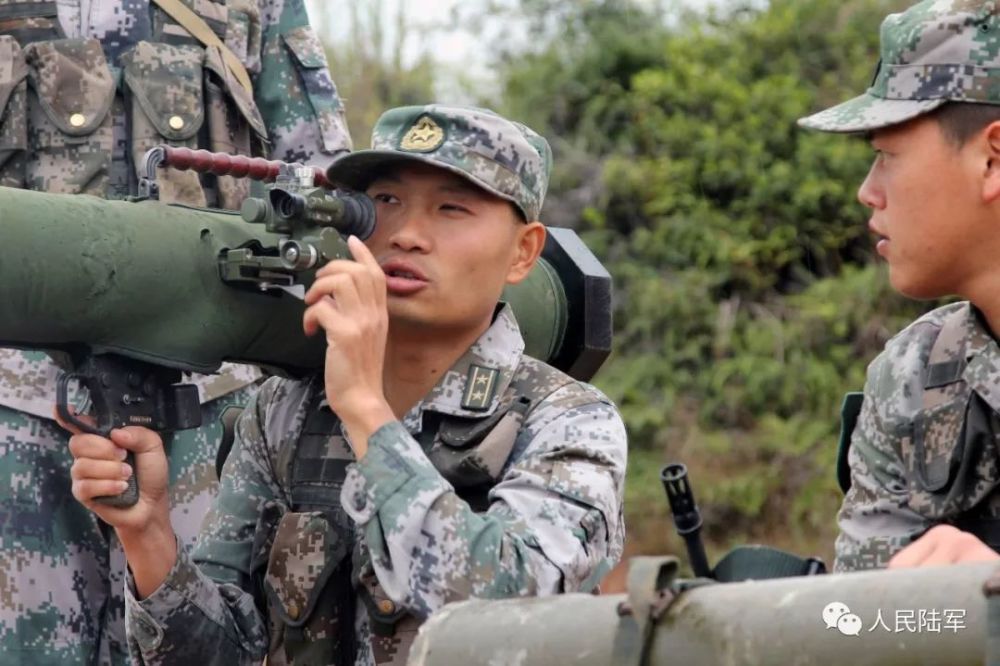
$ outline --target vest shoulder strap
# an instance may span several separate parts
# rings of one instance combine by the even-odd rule
[[[572,385],[580,385],[580,391],[570,391],[559,406],[567,409],[593,400],[593,394],[570,376],[546,364],[524,356],[503,396],[501,410],[517,415],[517,428],[510,427],[510,419],[486,417],[481,421],[493,421],[478,427],[464,418],[455,423],[446,415],[429,412],[425,414],[425,429],[417,438],[426,451],[437,436],[455,437],[458,426],[466,435],[471,428],[476,442],[490,438],[490,449],[503,459],[497,459],[498,467],[508,459],[518,435],[534,409],[557,390]],[[278,457],[279,482],[291,491],[294,505],[308,485],[342,483],[350,457],[347,451],[330,452],[331,434],[335,434],[339,419],[331,412],[319,408],[323,395],[322,381],[315,380],[310,383],[301,397],[301,423],[297,433],[271,432],[268,437],[282,437]]]
[[[579,390],[570,393],[562,403],[568,408],[574,405],[592,401],[594,395],[584,389],[584,385],[562,371],[534,358],[525,356],[519,365],[508,388],[508,394],[514,399],[528,403],[525,413],[525,419],[540,403],[560,389],[570,386],[576,386]]]
[[[965,337],[970,305],[966,304],[965,307],[957,308],[944,318],[932,345],[924,385],[923,405],[925,409],[935,406],[934,394],[928,391],[956,382],[961,379],[967,363]]]
[[[965,323],[969,314],[968,309],[971,305],[967,304],[963,307],[957,308],[943,319],[932,342],[921,399],[923,410],[928,410],[940,403],[942,393],[936,390],[960,380],[967,364],[963,339],[966,331]],[[850,392],[845,395],[841,410],[841,427],[838,446],[837,473],[839,486],[845,494],[851,487],[850,471],[848,457],[851,441],[863,403],[863,392]]]
[[[253,87],[249,74],[237,56],[225,44],[204,20],[182,2],[178,0],[152,0],[157,6],[204,45],[218,48],[222,55],[224,62],[240,84],[252,98],[253,94]]]

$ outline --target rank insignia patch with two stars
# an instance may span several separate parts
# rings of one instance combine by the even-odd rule
[[[492,401],[496,388],[500,370],[472,364],[469,369],[466,380],[466,386],[462,402],[462,407],[469,410],[484,411],[488,409]]]

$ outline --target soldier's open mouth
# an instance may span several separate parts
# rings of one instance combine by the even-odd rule
[[[427,286],[429,282],[424,273],[414,263],[402,258],[398,257],[384,262],[382,268],[386,276],[387,291],[392,295],[406,296],[418,292]]]
[[[423,289],[428,286],[429,282],[411,273],[404,271],[391,271],[386,274],[386,285],[388,293],[392,295],[404,296],[413,294]]]

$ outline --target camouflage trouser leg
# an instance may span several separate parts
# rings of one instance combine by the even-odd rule
[[[67,435],[54,422],[0,406],[0,663],[64,666],[71,664],[125,664],[123,646],[113,645],[111,636],[104,634],[113,611],[110,591],[111,564],[108,544],[95,516],[72,498],[69,471],[72,460],[67,448]]]

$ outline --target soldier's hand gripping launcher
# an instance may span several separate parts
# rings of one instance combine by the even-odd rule
[[[158,168],[191,169],[202,173],[239,176],[274,183],[266,199],[247,198],[240,214],[247,223],[262,223],[268,233],[280,235],[276,250],[251,241],[237,248],[221,248],[218,260],[220,277],[227,284],[249,286],[263,292],[282,289],[302,300],[306,289],[295,275],[333,259],[349,256],[343,238],[353,234],[364,240],[372,233],[375,223],[375,204],[363,193],[328,191],[314,182],[327,184],[323,172],[308,166],[160,146],[144,155],[138,201],[159,199]],[[82,431],[107,437],[113,428],[140,424],[163,433],[201,426],[199,397],[196,386],[181,384],[181,370],[111,353],[94,353],[87,347],[70,351],[74,370],[61,374],[57,386],[56,409],[61,419]],[[96,423],[80,418],[69,408],[70,385],[75,381],[87,389]],[[126,461],[134,470],[122,495],[97,498],[98,502],[114,506],[130,506],[139,500],[133,453],[128,453]]]
[[[291,377],[321,371],[326,347],[321,335],[308,339],[302,331],[302,294],[311,285],[316,270],[331,259],[349,256],[342,232],[365,237],[375,223],[370,201],[362,194],[324,189],[316,169],[165,147],[148,154],[139,197],[132,201],[108,201],[86,196],[55,195],[0,187],[0,345],[66,353],[73,362],[73,373],[63,382],[59,397],[61,417],[88,431],[105,434],[113,427],[138,424],[165,431],[199,426],[200,412],[195,388],[178,384],[182,372],[213,373],[223,361],[249,362]],[[611,338],[610,277],[572,230],[551,229],[542,260],[525,281],[506,290],[502,298],[512,305],[526,341],[526,352],[586,381],[595,373],[609,353]],[[157,202],[156,170],[166,166],[275,181],[266,198],[247,200],[240,214]],[[97,424],[93,428],[68,411],[68,387],[74,378],[89,389]],[[108,500],[125,506],[138,496],[134,486],[123,497]]]

